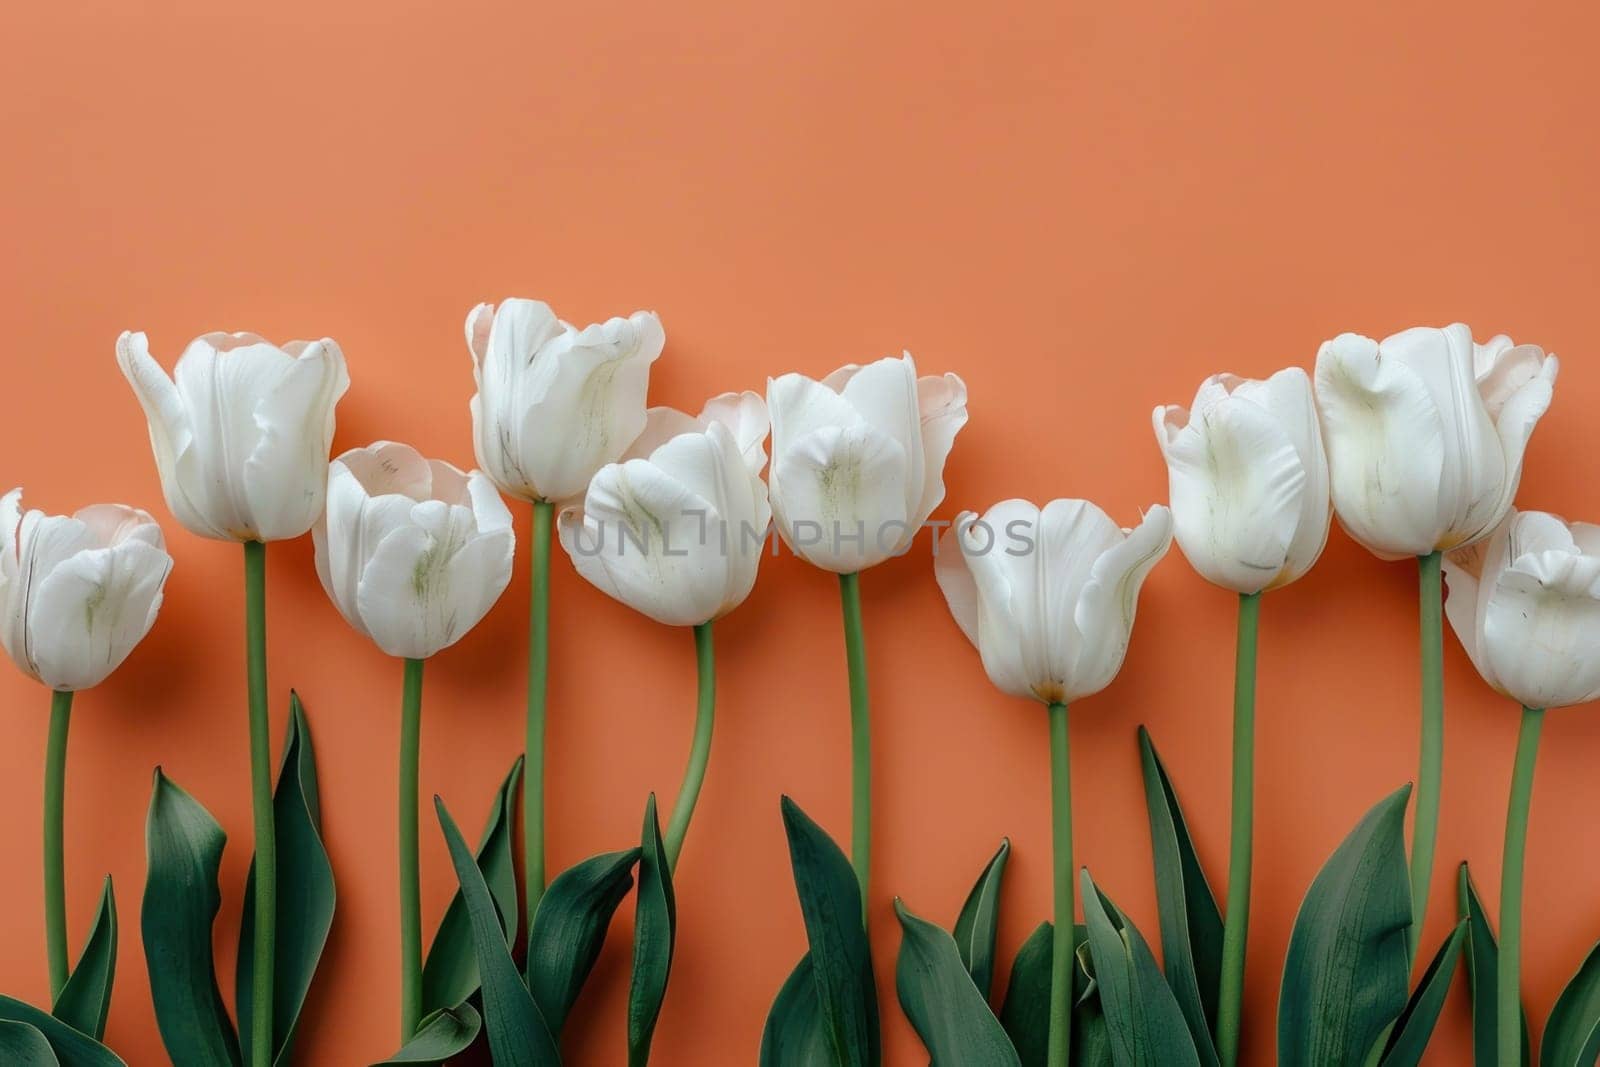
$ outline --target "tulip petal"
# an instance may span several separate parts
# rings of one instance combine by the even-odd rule
[[[172,562],[166,552],[139,540],[129,540],[112,547],[79,551],[50,569],[29,602],[30,650],[40,681],[57,690],[79,690],[99,684],[122,662],[153,625],[162,600],[162,589]]]
[[[545,372],[538,355],[566,329],[547,304],[534,300],[508,299],[499,306],[479,304],[466,319],[467,344],[474,358],[474,376],[477,390],[470,403],[474,433],[474,449],[478,463],[505,492],[530,502],[540,496],[530,471],[526,469],[522,435],[526,414],[539,397],[535,380]]]
[[[1163,448],[1169,468],[1171,504],[1179,544],[1192,565],[1208,580],[1239,593],[1256,593],[1284,579],[1290,551],[1301,521],[1308,479],[1298,450],[1273,413],[1243,396],[1233,395],[1200,411]]]
[[[238,402],[260,396],[250,416],[256,428],[256,436],[242,467],[242,485],[254,535],[263,541],[295,538],[308,531],[322,512],[326,485],[324,470],[334,433],[335,407],[350,385],[342,350],[329,338],[295,349],[301,353],[266,392],[235,393]],[[238,359],[241,353],[230,353],[222,362]]]
[[[866,424],[849,427],[825,426],[788,443],[776,456],[771,473],[773,510],[786,541],[800,555],[817,566],[839,573],[851,573],[875,564],[903,550],[917,531],[909,522],[906,509],[907,456],[898,441]]]
[[[637,458],[648,459],[655,450],[680,434],[699,433],[703,428],[700,420],[674,408],[663,406],[647,408],[645,427],[622,456],[622,460]]]
[[[470,617],[468,591],[454,588],[452,564],[457,555],[467,551],[477,538],[470,509],[430,500],[413,505],[409,522],[384,536],[361,573],[357,593],[358,614],[375,643],[390,656],[425,659],[458,640],[479,619]],[[504,585],[488,599],[491,604]]]
[[[1505,476],[1494,504],[1495,509],[1490,524],[1491,528],[1510,509],[1519,485],[1526,447],[1537,424],[1549,407],[1553,398],[1553,387],[1559,371],[1559,360],[1551,355],[1544,360],[1534,375],[1525,379],[1505,397],[1497,416],[1496,431],[1504,453]],[[1501,382],[1508,385],[1514,378],[1508,377]]]
[[[1493,544],[1492,540],[1478,542],[1445,554],[1442,563],[1447,591],[1444,607],[1446,617],[1473,665],[1491,686],[1498,686],[1488,668],[1481,644],[1479,620],[1480,610],[1487,606],[1487,593],[1492,588],[1493,578],[1486,582],[1481,580],[1485,562]]]
[[[1027,604],[1020,603],[1028,593],[1027,585],[1037,579],[1037,531],[1040,520],[1039,510],[1027,500],[1006,500],[957,527],[957,539],[977,594],[976,645],[986,672],[994,686],[1009,695],[1031,699],[1049,700],[1050,680],[1044,677],[1046,658],[1036,610],[1038,602],[1037,590]],[[1022,550],[1006,540],[1009,530],[1024,530],[1033,547]]]
[[[835,391],[826,385],[799,374],[789,373],[768,381],[767,404],[771,420],[774,457],[778,456],[793,442],[819,429],[830,427],[846,428],[861,425],[863,420],[856,410]]]
[[[973,511],[960,512],[951,525],[935,543],[935,574],[937,583],[958,626],[976,649],[979,639],[979,602],[977,586],[961,548],[961,531],[978,517]]]
[[[945,465],[957,435],[967,422],[967,390],[962,378],[952,373],[941,376],[928,376],[918,379],[917,386],[924,457],[924,478],[919,501],[913,514],[924,522],[942,502],[945,495],[943,476]]]
[[[1579,566],[1584,558],[1567,554],[1565,564],[1530,566],[1530,557],[1523,557],[1501,574],[1490,597],[1483,628],[1487,664],[1504,692],[1532,708],[1547,708],[1587,702],[1600,696],[1600,602],[1594,586],[1599,561],[1588,558],[1591,566]]]
[[[1330,467],[1331,496],[1339,519],[1352,536],[1377,555],[1395,559],[1433,552],[1441,532],[1437,503],[1444,472],[1445,440],[1440,412],[1424,380],[1399,359],[1380,359],[1378,343],[1359,335],[1345,334],[1323,345],[1315,362],[1316,399],[1321,414]]]
[[[178,388],[149,353],[147,336],[142,332],[124,331],[117,340],[117,361],[144,411],[165,500],[170,510],[185,528],[209,537],[226,539],[229,534],[210,520],[205,509],[189,495],[190,474],[195,468],[193,450],[195,439],[190,417]]]
[[[721,422],[730,429],[752,475],[758,475],[766,463],[767,457],[764,446],[770,430],[770,422],[765,401],[760,394],[748,390],[741,393],[726,393],[710,399],[704,407],[699,418],[700,423],[707,427],[714,422]]]
[[[862,368],[844,384],[841,395],[875,431],[890,436],[901,445],[906,459],[903,514],[919,522],[922,517],[916,514],[922,497],[925,477],[925,462],[915,364],[907,353],[903,357],[878,360]]]
[[[1167,508],[1156,504],[1149,509],[1140,524],[1094,562],[1092,574],[1076,606],[1074,617],[1082,639],[1070,673],[1074,689],[1065,696],[1070,701],[1098,692],[1113,680],[1126,655],[1135,616],[1139,591],[1146,576],[1167,552],[1172,540],[1172,515]]]

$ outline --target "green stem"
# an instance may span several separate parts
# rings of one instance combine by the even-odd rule
[[[252,1067],[269,1067],[273,1060],[273,1005],[277,875],[266,654],[265,585],[265,544],[256,540],[244,543],[249,723],[255,846],[255,898],[251,1040]]]
[[[852,862],[860,890],[863,922],[867,920],[871,845],[871,740],[869,694],[858,573],[840,574],[840,588],[845,637],[851,710],[852,760]]]
[[[713,732],[715,697],[715,678],[712,624],[707,622],[694,627],[698,675],[698,705],[690,756],[664,839],[664,844],[669,870],[675,872],[682,845],[700,793],[706,771]]]
[[[47,954],[52,1003],[58,998],[69,976],[65,910],[65,891],[63,839],[65,763],[73,693],[69,691],[54,691],[52,698],[45,770],[44,825],[44,872]]]
[[[1051,749],[1054,905],[1054,918],[1047,1060],[1048,1067],[1068,1067],[1071,1045],[1071,990],[1074,955],[1074,929],[1075,917],[1068,711],[1066,703],[1054,702],[1049,705]]]
[[[545,888],[545,747],[548,658],[550,560],[554,506],[550,501],[540,500],[533,503],[532,566],[530,610],[529,673],[527,700],[523,797],[526,927],[530,944],[534,917]]]
[[[1220,990],[1216,1022],[1217,1047],[1222,1067],[1234,1067],[1238,1056],[1252,872],[1255,708],[1257,637],[1261,593],[1240,595],[1236,649],[1232,769],[1232,810],[1229,875],[1227,885],[1227,913],[1222,951]]]
[[[1410,876],[1412,896],[1412,924],[1409,931],[1411,960],[1416,961],[1427,909],[1439,814],[1443,748],[1443,719],[1441,554],[1437,551],[1419,558],[1419,593],[1422,690],[1421,713],[1422,723],[1416,811],[1414,820]]]
[[[418,852],[420,722],[424,660],[407,658],[404,663],[399,780],[399,807],[398,811],[401,929],[401,1045],[409,1042],[414,1035],[421,1016],[422,989],[421,978],[422,968],[419,865]]]
[[[1524,862],[1529,811],[1536,759],[1544,711],[1524,707],[1520,729],[1507,814],[1501,882],[1500,947],[1497,963],[1497,1028],[1498,1060],[1500,1067],[1517,1067],[1521,1060],[1520,956]]]

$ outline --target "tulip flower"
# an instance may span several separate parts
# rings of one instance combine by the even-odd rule
[[[761,396],[748,392],[714,397],[697,418],[669,408],[650,408],[647,428],[622,461],[602,468],[591,482],[581,507],[562,511],[559,535],[579,574],[606,594],[663,624],[694,628],[700,693],[689,765],[663,840],[669,868],[675,868],[704,777],[711,743],[715,696],[712,624],[742,603],[752,590],[771,518],[767,490],[760,473],[766,462],[767,415]]]
[[[1530,433],[1550,404],[1559,361],[1534,345],[1516,345],[1502,334],[1484,345],[1474,344],[1469,327],[1458,323],[1442,329],[1421,327],[1405,330],[1380,342],[1349,332],[1321,345],[1314,379],[1330,467],[1332,503],[1341,524],[1358,542],[1382,559],[1418,558],[1422,678],[1422,737],[1410,870],[1412,893],[1411,955],[1414,960],[1426,915],[1437,828],[1443,744],[1442,634],[1440,572],[1442,552],[1464,547],[1490,534],[1512,506]]]
[[[646,426],[645,402],[650,368],[665,346],[661,322],[653,312],[643,312],[578,329],[562,321],[542,301],[510,299],[497,306],[481,303],[467,315],[465,336],[473,358],[477,392],[470,402],[477,464],[505,494],[533,505],[530,665],[527,709],[523,822],[528,929],[545,887],[544,814],[544,744],[548,663],[549,563],[555,507],[582,494],[599,468],[618,459]]]
[[[422,973],[418,827],[418,770],[424,661],[455,642],[480,621],[509,584],[515,551],[511,515],[494,487],[481,472],[464,473],[446,462],[427,459],[405,444],[380,442],[342,454],[329,465],[326,514],[313,532],[317,570],[325,591],[348,623],[387,654],[404,660],[399,806],[402,975],[402,1045],[413,1037],[421,1017]]]
[[[47,956],[52,999],[59,997],[69,977],[64,896],[63,817],[66,750],[74,692],[97,685],[119,666],[154,624],[172,562],[157,524],[146,512],[121,505],[94,505],[67,516],[21,510],[21,489],[0,496],[0,642],[21,671],[53,690],[45,773],[44,862]]]
[[[271,1056],[277,877],[265,646],[265,543],[303,536],[321,514],[337,403],[350,385],[342,350],[330,339],[276,346],[251,333],[209,333],[189,343],[170,378],[150,355],[145,333],[124,332],[117,341],[117,361],[143,408],[167,506],[182,525],[199,536],[243,543],[245,558],[247,665],[255,845],[254,948],[250,1030],[252,1067],[267,1067]]]
[[[1282,370],[1263,381],[1216,374],[1202,382],[1191,409],[1164,405],[1153,410],[1154,429],[1169,470],[1171,509],[1176,540],[1193,567],[1208,581],[1239,594],[1233,738],[1232,822],[1227,907],[1216,1023],[1219,1056],[1224,1067],[1237,1061],[1252,869],[1254,728],[1257,637],[1261,593],[1285,585],[1306,573],[1323,551],[1330,524],[1329,472],[1309,376],[1298,367]]]
[[[1145,577],[1171,546],[1173,519],[1167,508],[1154,505],[1134,529],[1121,529],[1100,509],[1088,501],[1059,499],[1039,508],[1024,500],[1004,500],[980,516],[964,511],[941,539],[936,559],[936,577],[958,626],[978,650],[989,678],[1000,691],[1048,705],[1051,741],[1054,868],[1054,913],[1048,1063],[1065,1066],[1071,1046],[1071,969],[1075,954],[1068,705],[1105,689],[1120,670],[1131,636],[1138,594]]]
[[[1537,750],[1545,711],[1600,699],[1600,526],[1567,522],[1553,515],[1534,511],[1512,512],[1489,540],[1447,555],[1444,566],[1450,590],[1445,609],[1454,630],[1483,679],[1495,690],[1523,706],[1505,833],[1497,985],[1497,1036],[1500,1063],[1520,1063],[1520,957],[1523,875],[1528,818]]]
[[[858,575],[861,570],[903,553],[944,496],[943,469],[956,436],[967,420],[965,384],[954,374],[918,378],[912,357],[908,353],[862,366],[846,365],[819,382],[794,372],[768,381],[767,400],[772,426],[773,454],[769,475],[772,509],[778,530],[792,549],[812,564],[840,575],[852,713],[853,787],[852,859],[866,909],[870,855],[870,718]]]

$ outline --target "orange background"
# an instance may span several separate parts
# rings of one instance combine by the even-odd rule
[[[339,409],[337,450],[392,436],[463,464],[471,462],[464,314],[476,301],[537,295],[577,322],[650,306],[668,326],[652,400],[684,406],[794,368],[813,374],[909,347],[925,372],[958,371],[970,385],[972,417],[949,462],[944,517],[1006,497],[1087,496],[1125,521],[1167,492],[1148,413],[1223,368],[1254,375],[1310,360],[1324,337],[1456,320],[1542,344],[1566,357],[1553,408],[1533,439],[1520,502],[1594,520],[1597,241],[1596,13],[1576,1],[1509,15],[1445,4],[971,5],[947,3],[326,4],[219,5],[188,0],[137,14],[113,2],[10,5],[1,16],[0,335],[5,348],[0,480],[52,511],[106,499],[142,503],[161,518],[178,561],[158,626],[122,671],[77,702],[67,800],[70,937],[76,954],[105,870],[116,876],[124,935],[108,1039],[133,1065],[163,1063],[138,939],[145,803],[158,762],[228,829],[218,961],[228,991],[249,837],[239,550],[186,534],[163,508],[142,416],[111,355],[120,329],[145,329],[166,366],[191,336],[214,328],[340,340],[355,384]],[[719,633],[720,716],[709,776],[679,874],[680,942],[655,1057],[660,1064],[750,1063],[770,1000],[804,945],[776,803],[788,791],[843,840],[848,834],[848,736],[843,653],[834,580],[787,555],[767,562],[753,597]],[[891,1064],[924,1058],[894,1002],[892,893],[946,923],[1002,834],[1015,841],[1002,921],[1003,966],[1050,903],[1046,723],[1038,708],[997,695],[942,605],[924,543],[863,581],[876,721],[875,947]],[[1298,900],[1322,861],[1368,806],[1415,772],[1417,688],[1414,567],[1377,562],[1336,530],[1321,565],[1263,609],[1257,858],[1245,1042],[1250,1064],[1270,1064],[1279,969]],[[310,712],[340,897],[337,924],[302,1027],[301,1062],[345,1066],[391,1052],[398,1021],[394,805],[399,669],[344,625],[322,593],[306,539],[270,551],[270,650],[276,747],[292,683]],[[1153,937],[1150,856],[1133,732],[1147,722],[1167,759],[1213,881],[1225,871],[1233,602],[1195,577],[1175,549],[1147,583],[1130,657],[1117,684],[1079,708],[1073,725],[1078,857]],[[550,796],[552,869],[635,840],[645,791],[676,792],[694,702],[691,642],[609,600],[555,563]],[[1593,773],[1600,719],[1580,709],[1551,715],[1539,767],[1529,854],[1525,989],[1536,1027],[1600,929]],[[521,738],[528,573],[521,552],[511,591],[476,631],[429,667],[422,776],[475,833]],[[1478,680],[1453,636],[1446,638],[1448,729],[1439,864],[1425,942],[1434,947],[1452,922],[1454,863],[1467,856],[1493,910],[1516,713]],[[37,850],[47,694],[5,667],[0,906],[0,989],[39,1002],[46,998]],[[621,1064],[631,904],[624,907],[566,1044],[573,1063]],[[430,819],[423,840],[425,926],[430,932],[455,885]],[[1429,1062],[1464,1062],[1468,1017],[1456,990]]]

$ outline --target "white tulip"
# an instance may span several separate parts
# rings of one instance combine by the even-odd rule
[[[455,643],[483,618],[508,585],[513,565],[514,537],[510,513],[488,478],[477,470],[468,474],[443,461],[427,459],[404,444],[381,442],[342,454],[329,465],[326,515],[313,531],[317,571],[326,592],[350,625],[392,656],[422,660]]]
[[[645,402],[650,366],[660,356],[666,338],[656,313],[643,312],[578,329],[558,319],[548,305],[531,299],[508,299],[498,306],[480,303],[466,318],[466,338],[473,357],[477,391],[471,402],[477,463],[504,493],[520,500],[565,502],[581,495],[597,470],[620,457],[645,426]]]
[[[1559,361],[1534,345],[1515,345],[1503,335],[1477,346],[1468,327],[1460,323],[1443,328],[1411,328],[1379,342],[1349,332],[1323,344],[1316,359],[1316,389],[1330,465],[1332,501],[1341,523],[1356,540],[1382,558],[1395,559],[1462,547],[1490,534],[1510,508],[1520,479],[1526,443],[1551,401]]]
[[[21,489],[0,496],[0,642],[21,671],[57,691],[76,691],[97,685],[122,663],[155,622],[172,562],[157,523],[143,510],[112,504],[89,506],[70,516],[47,515],[37,510],[21,511]]]
[[[667,408],[650,408],[648,425],[623,460],[603,467],[590,482],[582,507],[563,510],[559,525],[560,539],[580,574],[603,592],[666,625],[695,626],[720,618],[742,603],[753,587],[772,515],[760,472],[766,461],[763,445],[769,428],[765,407],[758,394],[748,392],[714,397],[698,418]]]
[[[167,505],[182,525],[199,536],[243,542],[291,539],[306,533],[322,511],[327,460],[334,431],[334,407],[350,385],[343,354],[331,339],[274,346],[253,333],[209,333],[189,343],[170,378],[150,355],[145,334],[124,332],[117,341],[117,360],[144,409]]]
[[[1049,703],[1069,703],[1103,690],[1119,672],[1130,640],[1139,591],[1148,572],[1166,554],[1172,539],[1172,515],[1165,506],[1152,506],[1135,529],[1120,529],[1098,506],[1083,500],[1055,499],[1041,509],[1026,500],[1007,500],[994,505],[981,517],[964,511],[940,540],[935,575],[958,625],[978,650],[991,681],[1005,693]]]
[[[1535,511],[1513,511],[1488,540],[1447,555],[1443,563],[1449,590],[1445,606],[1449,621],[1480,674],[1496,690],[1530,708],[1543,709],[1590,702],[1600,696],[1600,526],[1566,522],[1557,516]]]
[[[843,574],[856,572],[903,553],[944,496],[943,469],[957,434],[967,420],[965,383],[955,374],[918,378],[910,354],[862,366],[846,365],[819,382],[794,372],[768,381],[767,398],[772,420],[773,456],[770,478],[773,510],[783,538],[797,554],[820,568]]]
[[[1204,380],[1190,408],[1159,406],[1153,412],[1154,429],[1169,469],[1170,503],[1177,542],[1194,569],[1212,583],[1245,595],[1284,586],[1306,573],[1322,553],[1330,524],[1329,473],[1309,377],[1298,367],[1282,370],[1263,381],[1222,374]]]

